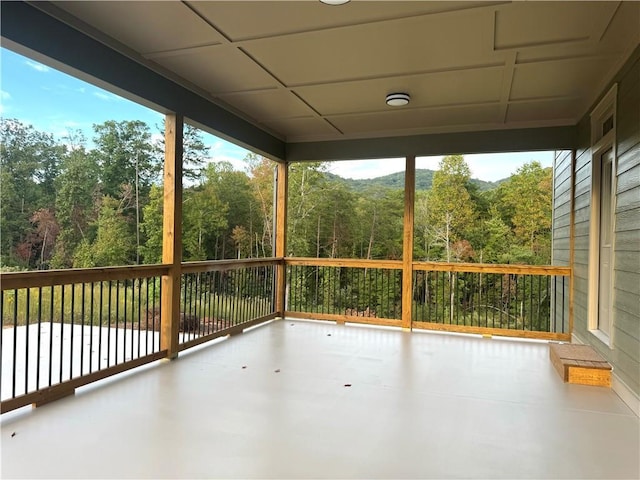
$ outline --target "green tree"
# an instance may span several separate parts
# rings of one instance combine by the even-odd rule
[[[466,232],[472,224],[475,215],[473,202],[467,188],[470,178],[470,170],[462,155],[445,156],[440,163],[438,171],[434,174],[432,187],[428,196],[428,220],[434,235],[442,244],[445,250],[445,260],[449,263],[452,259],[451,247],[454,242],[464,239]]]
[[[64,268],[72,265],[74,251],[83,239],[92,237],[91,226],[95,219],[97,211],[94,207],[95,199],[99,198],[98,179],[98,170],[94,156],[85,150],[83,137],[76,134],[73,138],[73,146],[63,158],[59,175],[55,180],[55,184],[57,193],[55,203],[57,216],[61,230],[57,240],[52,265],[57,268]]]
[[[247,256],[253,256],[253,250],[252,246],[255,232],[254,217],[252,213],[257,207],[251,192],[251,188],[249,178],[245,172],[234,170],[230,162],[213,162],[207,165],[203,172],[203,179],[207,189],[214,192],[221,204],[225,206],[225,219],[226,227],[218,232],[215,242],[214,258],[225,258],[229,256],[235,256],[235,249],[236,243],[233,236],[233,232],[236,227],[241,227],[246,230],[249,242],[247,251],[243,253]]]
[[[255,227],[256,240],[258,244],[258,250],[262,257],[271,256],[273,252],[274,186],[274,163],[265,157],[260,157],[255,154],[250,153],[244,158],[249,167],[249,174],[250,178],[249,183],[251,194],[253,198],[252,223]]]
[[[202,131],[196,127],[186,123],[185,122],[183,130],[183,178],[188,181],[184,183],[193,183],[199,179],[206,165],[210,150],[210,147],[205,144],[202,135]],[[162,125],[156,125],[159,135],[159,139],[154,143],[154,148],[159,156],[164,155],[164,147],[165,121],[163,117]]]
[[[222,203],[218,196],[213,179],[208,178],[202,185],[185,190],[183,206],[183,259],[188,260],[203,260],[216,259],[215,242],[224,232],[227,227],[226,217],[228,206]]]
[[[117,199],[104,195],[101,200],[96,225],[96,239],[90,244],[91,266],[108,266],[127,265],[132,263],[135,257],[135,238],[129,226],[129,219],[123,214],[126,203],[125,199]],[[74,264],[80,258],[85,258],[86,254],[83,250],[85,244],[74,257]]]
[[[316,222],[317,218],[314,214],[324,199],[323,191],[326,185],[326,178],[324,174],[325,165],[319,162],[301,162],[289,165],[288,191],[287,242],[288,254],[292,256],[315,256],[315,244]]]
[[[315,213],[317,220],[316,239],[315,244],[317,257],[327,257],[331,258],[342,257],[349,257],[352,253],[352,247],[355,234],[355,224],[356,220],[353,214],[354,201],[354,195],[343,182],[328,179],[323,190],[323,200],[318,207]]]
[[[152,185],[149,194],[149,201],[143,208],[143,220],[141,227],[145,240],[140,247],[140,251],[144,263],[162,263],[163,233],[163,207],[164,199],[162,186]]]
[[[127,214],[134,212],[131,216],[136,239],[136,263],[140,263],[138,255],[140,243],[141,206],[145,201],[152,183],[158,176],[160,169],[159,155],[151,142],[151,133],[146,123],[137,121],[109,121],[94,126],[96,148],[95,153],[98,164],[103,193],[115,198],[119,196],[122,190],[130,191],[134,200],[129,207]]]
[[[0,243],[0,256],[2,263],[12,263],[22,258],[24,266],[35,266],[24,263],[25,255],[16,255],[18,245],[25,242],[32,229],[31,218],[36,211],[43,208],[50,208],[54,205],[55,191],[53,183],[58,171],[60,161],[66,148],[56,143],[52,135],[37,131],[31,125],[26,125],[15,119],[0,119],[0,180],[2,184],[0,191],[0,223],[2,227]],[[38,257],[29,252],[26,256],[26,262]]]
[[[514,229],[515,237],[519,244],[528,248],[532,256],[548,262],[550,244],[547,240],[550,235],[551,225],[552,193],[551,189],[552,181],[552,168],[542,168],[539,162],[531,162],[521,166],[510,179],[501,186],[503,201],[513,214],[511,219]]]

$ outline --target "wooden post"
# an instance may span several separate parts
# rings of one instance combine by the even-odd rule
[[[288,176],[288,163],[277,163],[276,200],[276,218],[275,241],[275,257],[286,257],[287,206]],[[275,309],[277,315],[284,317],[284,313],[286,308],[285,300],[286,290],[286,268],[283,262],[276,267],[276,302]]]
[[[163,248],[162,259],[164,264],[169,264],[169,270],[168,275],[162,277],[162,294],[161,303],[162,309],[161,348],[167,350],[167,358],[172,359],[177,358],[179,346],[180,296],[182,239],[182,165],[183,143],[183,116],[175,114],[167,114],[165,120],[165,151],[164,174],[163,229]]]
[[[411,329],[412,323],[413,272],[413,247],[414,225],[415,182],[415,155],[406,157],[404,200],[403,233],[403,263],[402,286],[402,329]]]

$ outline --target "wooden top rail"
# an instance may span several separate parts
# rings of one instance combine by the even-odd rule
[[[571,267],[501,264],[452,263],[440,262],[412,262],[413,271],[434,271],[457,272],[484,273],[509,274],[548,275],[569,276],[571,272]],[[384,260],[346,259],[311,258],[284,257],[285,265],[312,266],[325,266],[359,268],[402,269],[402,261]]]
[[[107,267],[80,269],[48,270],[0,273],[0,290],[6,290],[37,287],[83,283],[103,281],[154,277],[166,275],[169,269],[167,265],[154,264],[156,265]]]
[[[245,268],[267,266],[272,266],[281,263],[284,259],[281,257],[267,257],[269,258],[264,258],[229,260],[219,260],[192,262],[183,262],[181,269],[182,273],[193,273],[213,271],[224,271]]]
[[[347,267],[356,268],[367,268],[390,269],[402,270],[402,261],[384,260],[347,259],[315,258],[307,258],[285,257],[284,261],[286,265],[311,266]]]
[[[457,272],[480,273],[511,274],[538,275],[548,275],[569,276],[571,272],[571,267],[553,266],[519,265],[507,264],[486,264],[464,263],[426,262],[413,262],[413,271],[434,271]]]
[[[109,267],[78,269],[33,271],[0,273],[0,290],[5,290],[104,281],[154,277],[168,275],[169,265],[157,264],[152,265]],[[402,270],[402,261],[382,260],[276,257],[255,259],[221,260],[182,263],[182,273],[194,273],[212,271],[224,271],[245,268],[277,265],[283,262],[287,265],[390,269]],[[512,265],[431,262],[413,262],[412,267],[414,271],[433,271],[483,273],[570,276],[571,267],[550,266]]]

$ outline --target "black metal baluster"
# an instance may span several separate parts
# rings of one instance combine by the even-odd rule
[[[217,297],[216,291],[217,287],[217,280],[216,282],[217,273],[216,271],[210,273],[209,297],[210,299],[210,332],[213,333],[218,330],[216,317],[217,317],[216,307]]]
[[[38,316],[37,314],[38,322],[37,352],[36,382],[36,389],[40,388],[41,351],[41,347],[42,307],[42,287],[39,287],[38,292]],[[1,331],[0,334],[0,350],[2,349],[1,344]],[[0,318],[3,318],[3,316],[0,312]],[[2,330],[1,325],[0,330]]]
[[[138,333],[137,340],[137,355],[139,359],[141,356],[141,322],[142,318],[141,314],[142,300],[142,282],[146,280],[139,277],[137,285],[138,285],[137,292],[137,305],[138,309],[137,316],[137,335]]]
[[[542,276],[537,277],[538,281],[538,285],[537,287],[538,295],[536,313],[538,329],[540,332],[541,328],[541,324],[540,326],[541,318],[541,311],[540,306],[541,308],[542,294]],[[548,331],[551,329],[547,328],[546,330]],[[549,277],[544,277],[547,278]]]
[[[99,333],[98,358],[98,370],[102,369],[102,345],[103,315],[103,311],[104,307],[103,298],[104,282],[100,281],[100,285],[99,306],[100,310],[99,315],[99,328],[98,335]]]
[[[80,376],[84,375],[84,356],[85,340],[84,336],[85,324],[85,311],[86,311],[85,307],[86,293],[85,294],[86,287],[86,283],[81,283],[82,288],[81,301],[81,341],[80,364]]]
[[[146,291],[145,298],[145,355],[149,354],[149,320],[150,311],[149,310],[149,285],[151,278],[145,278],[145,293]],[[155,316],[155,308],[153,312],[150,313]],[[152,333],[155,335],[155,328]],[[152,316],[152,325],[154,321]],[[155,284],[155,276],[154,279]]]
[[[159,293],[158,298],[162,298],[163,291],[161,278],[157,277],[154,277],[153,290],[155,294],[156,284],[157,282],[158,284],[157,288]],[[156,335],[154,330],[154,352],[158,351],[162,348],[161,341],[161,335],[159,334]],[[158,332],[162,332],[162,302],[160,302],[158,308],[159,313],[158,316]],[[154,306],[155,304],[155,295],[154,297]],[[154,326],[155,324],[155,316],[154,318]]]
[[[107,321],[108,321],[107,328],[107,367],[110,367],[111,357],[110,353],[111,341],[111,315],[112,293],[112,280],[109,281],[108,296]],[[117,353],[117,345],[116,347],[116,355]],[[117,361],[117,354],[116,359]],[[117,335],[117,329],[116,332]]]
[[[565,285],[565,281],[567,277],[562,277],[562,332],[565,333]]]
[[[62,382],[63,376],[63,348],[64,330],[64,326],[65,308],[64,310],[65,302],[65,285],[61,285],[61,316],[60,321],[61,329],[60,336],[60,354],[59,377],[59,382]]]
[[[206,273],[198,273],[198,287],[197,306],[199,310],[198,319],[199,317],[198,332],[200,336],[204,336],[204,315],[206,312],[204,307],[206,300],[203,296],[205,292],[204,284],[205,286]]]
[[[69,379],[73,378],[73,374],[74,342],[74,334],[75,312],[75,290],[76,284],[71,284],[71,322],[70,329],[71,327],[70,352]]]
[[[53,330],[54,308],[54,292],[55,286],[52,285],[50,288],[50,315],[49,322],[50,326],[49,335],[49,372],[48,370],[49,377],[48,386],[52,386],[52,377],[53,343]]]
[[[246,302],[244,302],[244,290],[246,287],[246,269],[243,268],[238,271],[240,278],[238,297],[238,302],[240,323],[246,322]]]
[[[94,309],[95,297],[94,299],[95,282],[91,282],[90,287],[91,285],[90,296],[90,321],[89,344],[89,373],[92,373],[93,361],[93,352],[94,354],[93,345],[93,341],[94,319]]]
[[[26,303],[25,314],[26,334],[25,357],[25,384],[24,393],[27,393],[29,391],[28,387],[29,365],[29,355],[30,351],[29,347],[30,333],[30,288],[26,288]]]
[[[127,279],[122,280],[122,285],[124,289],[123,296],[123,326],[122,331],[123,337],[122,348],[123,352],[122,357],[122,361],[125,362],[126,361],[127,343],[127,334],[126,336],[127,328],[127,284]],[[118,292],[120,289],[118,287]]]
[[[17,359],[17,344],[18,322],[18,306],[19,300],[18,293],[18,289],[14,289],[14,303],[13,326],[13,352],[12,373],[12,397],[16,397],[16,381]]]

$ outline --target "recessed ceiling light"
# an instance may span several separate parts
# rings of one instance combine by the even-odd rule
[[[406,93],[397,92],[399,93],[391,93],[386,96],[386,101],[387,105],[392,106],[404,106],[408,104],[410,100],[410,95]]]
[[[347,3],[351,0],[320,0],[320,2],[329,5],[342,5]]]

